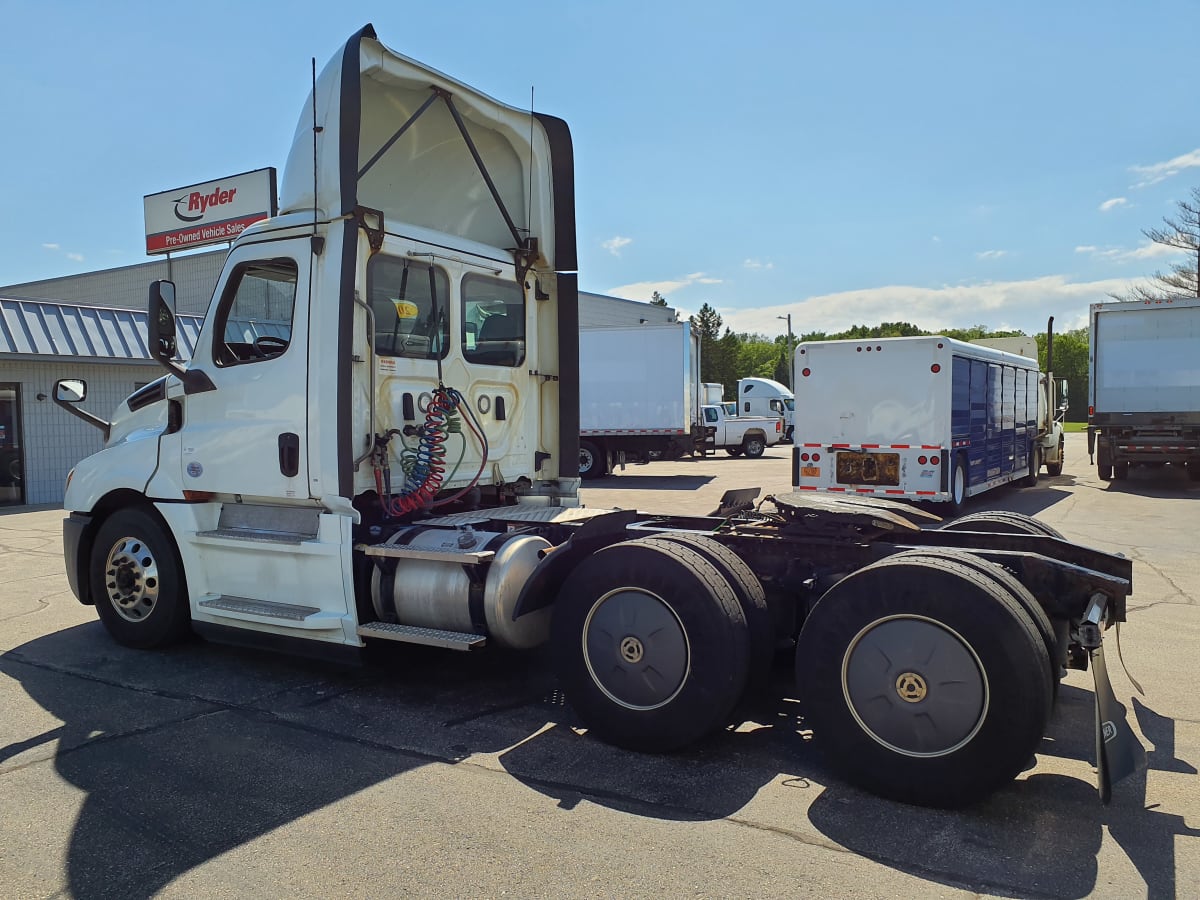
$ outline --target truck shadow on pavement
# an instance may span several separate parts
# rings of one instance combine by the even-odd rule
[[[0,754],[0,777],[49,760],[69,788],[43,778],[19,802],[35,820],[67,815],[79,803],[66,852],[66,874],[73,897],[148,897],[195,867],[319,810],[423,765],[495,765],[568,811],[585,802],[641,817],[687,822],[725,820],[840,852],[838,847],[928,881],[1010,895],[1083,897],[1094,889],[1105,827],[1158,898],[1175,895],[1174,838],[1200,836],[1179,817],[1145,807],[1145,781],[1118,786],[1112,806],[1101,807],[1087,778],[1093,729],[1091,693],[1065,684],[1043,753],[1073,762],[1080,776],[1034,773],[979,805],[963,811],[926,810],[885,801],[846,785],[830,772],[790,700],[777,698],[787,678],[781,663],[772,695],[745,707],[746,722],[681,753],[658,756],[623,751],[588,736],[561,697],[544,654],[453,654],[417,648],[381,653],[368,667],[356,671],[194,642],[163,652],[140,653],[115,646],[95,623],[41,637],[0,656],[0,669],[61,724],[35,735],[14,733],[20,721],[44,721],[45,716],[10,716]],[[1135,700],[1138,723],[1154,747],[1149,764],[1165,772],[1196,772],[1174,754],[1174,723]],[[387,803],[403,819],[407,793],[398,787]],[[369,842],[376,826],[366,820],[357,826]],[[308,857],[295,865],[321,865]]]
[[[586,488],[609,490],[663,490],[694,491],[714,481],[716,476],[708,475],[661,475],[626,472],[592,480],[586,483]]]

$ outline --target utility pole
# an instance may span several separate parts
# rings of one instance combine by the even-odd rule
[[[787,387],[794,391],[794,386],[792,385],[793,375],[792,371],[793,365],[792,353],[793,349],[791,315],[787,314],[788,315],[775,317],[787,321],[787,350],[786,359]]]

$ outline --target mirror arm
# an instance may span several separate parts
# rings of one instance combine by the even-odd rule
[[[111,423],[91,413],[81,409],[69,402],[61,400],[56,395],[53,399],[56,404],[68,412],[99,429],[103,432],[104,440],[107,441],[110,435],[111,427]]]

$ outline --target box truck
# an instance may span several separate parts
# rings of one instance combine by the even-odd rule
[[[797,404],[801,414],[793,454],[793,482],[800,491],[870,495],[948,503],[956,513],[970,497],[1015,480],[1035,483],[1040,465],[1037,451],[1039,374],[1036,360],[940,336],[801,342],[794,357]]]
[[[581,404],[572,145],[565,121],[505,104],[384,46],[369,25],[351,37],[323,70],[300,114],[275,216],[250,226],[235,239],[189,362],[177,360],[171,282],[150,285],[147,342],[167,374],[128,397],[108,420],[86,409],[86,383],[66,377],[55,386],[55,401],[104,431],[104,449],[76,464],[67,483],[64,552],[70,590],[95,609],[112,639],[138,649],[166,645],[193,632],[214,640],[343,658],[378,640],[466,651],[493,644],[518,649],[545,645],[565,696],[592,737],[646,752],[681,748],[727,726],[744,696],[763,689],[776,651],[794,654],[796,707],[831,761],[859,786],[909,802],[952,807],[984,798],[1017,776],[1040,747],[1063,666],[1092,669],[1101,796],[1137,768],[1140,748],[1105,673],[1103,631],[1126,618],[1132,561],[1071,543],[1034,519],[989,513],[934,529],[933,515],[884,500],[785,492],[754,502],[756,487],[729,493],[711,516],[581,507],[578,470]],[[954,357],[930,346],[921,365],[955,369]],[[866,447],[845,470],[868,475]],[[986,369],[1017,369],[997,353]]]
[[[784,422],[784,442],[789,443],[793,441],[795,404],[793,392],[779,382],[764,378],[751,377],[740,379],[737,384],[738,415],[781,416]]]
[[[1089,319],[1089,367],[1088,452],[1101,480],[1125,479],[1132,464],[1185,466],[1190,480],[1200,480],[1200,297],[1177,297],[1151,301],[1114,302],[1091,304]]]
[[[615,466],[630,462],[644,463],[656,459],[676,459],[696,451],[704,442],[705,432],[701,409],[704,402],[704,387],[700,379],[700,339],[687,321],[673,324],[586,328],[579,332],[580,437],[579,442],[579,476],[592,479],[609,474]]]
[[[1039,377],[1037,396],[1037,420],[1033,451],[1036,455],[1034,482],[1043,464],[1051,477],[1061,475],[1065,459],[1065,439],[1064,422],[1068,404],[1068,384],[1064,378],[1056,380],[1053,374],[1053,352],[1054,348],[1053,317],[1049,317],[1046,334],[1046,371]],[[975,339],[972,343],[1001,350],[1034,360],[1038,359],[1037,341],[1033,336],[1018,336]]]

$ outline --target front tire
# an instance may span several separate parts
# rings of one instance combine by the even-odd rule
[[[725,448],[728,455],[735,458],[742,456],[743,451],[741,447],[728,447]]]
[[[1047,680],[1050,664],[1045,644],[1022,606],[991,578],[948,558],[886,559],[843,578],[820,599],[801,630],[797,651],[797,681],[804,714],[828,759],[856,783],[882,796],[925,806],[956,807],[976,802],[1014,778],[1036,752],[1049,714]]]
[[[169,645],[185,637],[190,632],[190,611],[185,579],[174,541],[156,516],[140,508],[125,508],[114,512],[100,525],[92,545],[89,573],[91,593],[100,619],[111,636],[122,645],[142,649]]]
[[[1046,468],[1048,475],[1055,477],[1060,476],[1062,473],[1065,460],[1065,438],[1061,438],[1059,444],[1057,462],[1046,462]]]
[[[568,700],[590,731],[609,743],[638,751],[661,752],[684,747],[725,724],[746,687],[750,647],[745,616],[734,591],[715,565],[695,549],[664,541],[638,540],[607,546],[583,561],[567,578],[555,602],[551,634],[558,676]]]

